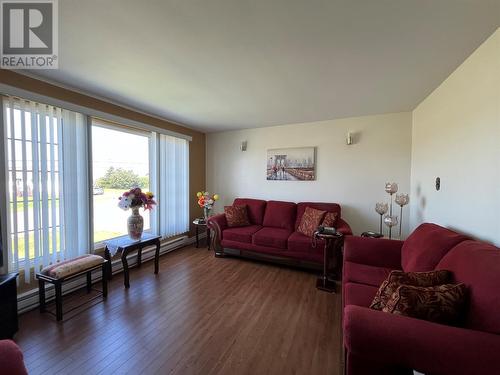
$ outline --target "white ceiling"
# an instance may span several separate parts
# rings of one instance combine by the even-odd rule
[[[435,88],[500,25],[500,0],[196,0],[60,0],[59,70],[33,71],[35,75],[207,132],[213,131],[315,121],[354,116],[411,110]]]

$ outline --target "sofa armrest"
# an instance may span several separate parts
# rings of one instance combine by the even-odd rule
[[[216,256],[219,257],[224,257],[224,250],[221,244],[223,230],[227,228],[227,222],[225,214],[221,213],[222,214],[215,215],[209,218],[207,224],[208,227],[211,231],[211,239],[210,237],[211,244],[211,248],[213,248]]]
[[[4,374],[17,375],[27,375],[28,373],[25,367],[23,359],[23,355],[20,349],[14,341],[10,340],[0,340],[0,372]]]
[[[496,372],[500,367],[500,335],[467,329],[448,326],[417,319],[396,315],[358,306],[350,305],[345,307],[344,316],[344,344],[349,352],[364,358],[392,365],[396,365],[414,369],[424,373],[464,375],[471,374],[484,374]]]
[[[226,217],[224,213],[222,213],[209,217],[208,221],[208,225],[210,229],[214,229],[215,226],[217,226],[222,230],[226,229],[227,227],[227,222]]]
[[[401,249],[404,242],[397,240],[381,239],[365,237],[349,236],[344,240],[344,260],[350,262],[363,264],[372,266],[396,269],[401,269]]]
[[[351,228],[347,222],[340,218],[339,218],[337,222],[337,226],[336,228],[337,232],[341,233],[345,236],[348,235],[352,235],[352,231]]]

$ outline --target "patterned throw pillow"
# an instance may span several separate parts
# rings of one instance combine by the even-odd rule
[[[327,211],[318,210],[310,207],[306,207],[300,223],[297,229],[298,232],[302,233],[307,236],[312,237],[314,233],[317,229],[321,222],[326,212]]]
[[[394,314],[407,316],[450,325],[458,323],[462,314],[466,296],[466,288],[464,284],[446,284],[438,286],[424,287],[405,285],[399,286],[388,301],[382,311]]]
[[[443,284],[449,281],[451,274],[448,270],[441,270],[425,272],[411,272],[405,273],[404,271],[394,270],[389,275],[386,280],[382,283],[373,300],[370,306],[370,308],[377,310],[382,310],[392,295],[400,285],[410,285],[424,287],[429,287]]]
[[[225,206],[224,211],[227,221],[228,227],[237,227],[250,225],[250,224],[247,212],[247,205],[235,205],[233,206]]]
[[[324,217],[323,221],[321,225],[327,227],[335,227],[336,221],[337,223],[338,213],[334,212],[327,212]]]

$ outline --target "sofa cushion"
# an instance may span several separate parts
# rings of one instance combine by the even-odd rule
[[[419,272],[433,270],[439,262],[448,251],[459,243],[468,239],[468,237],[435,224],[425,223],[421,225],[407,238],[402,247],[401,253],[402,261],[402,267],[404,271]]]
[[[288,239],[288,250],[295,252],[319,252],[323,253],[324,245],[324,239],[317,239],[316,243],[316,247],[313,247],[312,241],[311,237],[309,237],[299,232],[293,232]]]
[[[263,226],[268,227],[280,228],[285,229],[292,232],[294,228],[295,219],[296,215],[296,209],[297,205],[293,202],[273,201],[269,201],[266,206],[265,214],[264,215]]]
[[[372,286],[356,283],[348,282],[344,284],[344,305],[355,305],[364,307],[368,307],[373,299],[377,291],[377,288]]]
[[[353,282],[360,283],[372,286],[379,288],[379,287],[389,275],[392,269],[388,268],[374,266],[357,263],[348,261],[344,261],[343,275],[344,279],[348,282]]]
[[[70,276],[83,271],[94,267],[105,262],[104,258],[98,255],[90,254],[85,254],[85,255],[55,263],[46,267],[42,269],[40,273],[47,276],[57,279],[59,279]]]
[[[251,224],[262,225],[263,221],[264,214],[267,202],[264,200],[245,198],[236,198],[233,203],[233,205],[247,205],[247,210],[248,216]]]
[[[397,270],[392,270],[386,280],[382,283],[370,307],[371,308],[377,310],[382,310],[398,287],[402,285],[409,285],[423,287],[429,287],[443,284],[449,281],[451,277],[451,273],[446,270],[438,270],[426,272],[405,272]]]
[[[224,213],[226,217],[228,227],[237,227],[246,226],[250,225],[250,224],[247,212],[247,205],[235,205],[233,206],[224,206]]]
[[[252,238],[253,234],[260,230],[263,227],[260,225],[251,225],[248,226],[228,228],[224,230],[222,235],[223,239],[232,241],[248,243],[252,243]]]
[[[326,212],[326,213],[321,224],[322,226],[329,227],[336,227],[338,217],[338,213],[334,212]]]
[[[500,249],[492,245],[482,242],[469,240],[459,244],[448,253],[438,264],[437,269],[447,269],[452,271],[454,282],[463,283],[468,287],[468,309],[467,307],[465,325],[469,328],[497,334],[500,334],[500,321],[499,317],[500,307],[500,295],[498,289],[500,285]]]
[[[421,287],[409,285],[400,285],[387,302],[382,311],[398,315],[402,315],[444,324],[454,325],[460,322],[462,317],[466,294],[466,286],[462,284],[447,284],[430,287]]]
[[[287,241],[291,233],[292,232],[286,229],[268,227],[264,227],[254,234],[253,237],[252,243],[256,245],[263,246],[285,249],[287,248]]]
[[[310,207],[306,207],[304,214],[302,217],[301,222],[297,229],[297,231],[309,237],[312,237],[314,233],[323,220],[325,215],[326,211],[318,210]]]
[[[337,213],[337,218],[341,218],[341,208],[339,204],[333,203],[310,202],[302,202],[297,204],[297,215],[295,223],[295,228],[297,228],[300,224],[303,213],[304,214],[306,207],[309,207],[328,212],[332,212]]]

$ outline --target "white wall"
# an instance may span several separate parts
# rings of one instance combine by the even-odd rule
[[[207,191],[219,193],[222,199],[216,205],[217,212],[223,210],[223,205],[230,205],[235,197],[251,197],[269,200],[338,202],[342,207],[343,217],[357,234],[367,230],[378,230],[378,216],[373,209],[377,201],[388,201],[388,196],[384,191],[385,181],[395,181],[400,183],[400,191],[409,193],[410,183],[411,130],[411,113],[406,112],[317,122],[207,134]],[[312,182],[266,181],[266,149],[301,146],[317,146],[317,180]],[[348,131],[355,132],[355,144],[347,147],[345,140]],[[409,210],[407,206],[403,221],[404,234],[408,226]],[[246,152],[240,152],[240,141],[248,141],[248,148]]]
[[[413,111],[412,166],[412,187],[411,224],[412,228],[425,221],[435,222],[473,235],[477,237],[500,245],[500,28],[486,41],[453,73]],[[435,191],[434,181],[438,175],[441,179],[441,191]]]

